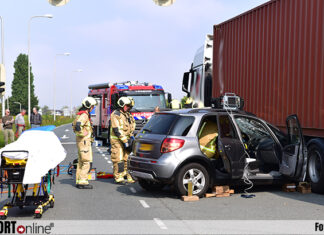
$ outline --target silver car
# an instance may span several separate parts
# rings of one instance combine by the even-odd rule
[[[194,195],[202,196],[212,186],[216,184],[240,184],[247,178],[252,181],[262,183],[272,183],[278,181],[300,181],[306,179],[307,151],[297,116],[293,115],[287,118],[287,134],[283,133],[279,129],[252,115],[242,111],[231,111],[212,109],[185,109],[171,112],[163,112],[155,114],[136,136],[132,153],[129,159],[129,168],[133,177],[137,178],[140,185],[147,190],[157,190],[168,184],[173,184],[180,195],[187,195],[188,183],[192,182]],[[217,150],[219,154],[217,158],[208,158],[201,150],[199,145],[198,134],[202,125],[205,120],[216,122],[218,127]],[[312,182],[312,191],[322,192],[324,181]]]

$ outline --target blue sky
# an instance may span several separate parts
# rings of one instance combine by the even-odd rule
[[[162,85],[166,91],[171,92],[175,98],[181,98],[185,94],[181,91],[182,73],[188,70],[197,49],[203,44],[206,34],[211,34],[213,26],[261,4],[267,0],[178,0],[170,7],[160,7],[154,4],[153,0],[71,0],[67,5],[60,7],[52,7],[47,0],[0,0],[0,16],[4,18],[5,54],[5,63],[7,74],[7,82],[6,95],[10,95],[13,76],[13,64],[19,53],[27,53],[28,29],[28,22],[31,16],[49,14],[53,14],[54,18],[50,19],[44,18],[33,19],[31,25],[31,60],[35,81],[35,92],[39,99],[41,106],[46,105],[53,108],[53,87],[55,54],[70,52],[71,56],[57,56],[56,77],[56,107],[60,108],[65,105],[69,105],[71,93],[73,106],[77,106],[87,94],[89,84],[130,80],[146,81]],[[80,73],[71,72],[79,68],[84,71]]]

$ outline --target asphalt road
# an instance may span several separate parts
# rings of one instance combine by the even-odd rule
[[[140,220],[153,220],[160,227],[168,227],[168,222],[175,220],[311,220],[324,218],[324,195],[312,194],[303,194],[296,192],[290,193],[282,192],[280,187],[269,186],[255,187],[251,190],[257,197],[250,199],[243,199],[240,193],[236,193],[230,197],[220,198],[203,198],[196,202],[182,202],[176,195],[171,187],[167,188],[160,192],[152,193],[144,191],[137,183],[129,185],[115,184],[113,179],[101,179],[91,182],[94,187],[94,190],[82,190],[75,188],[71,175],[63,174],[56,179],[53,191],[55,198],[55,207],[47,210],[43,215],[42,220],[121,220],[125,221]],[[75,143],[75,137],[70,124],[56,128],[54,132],[60,139],[67,152],[67,157],[62,164],[67,165],[77,157],[77,149]],[[93,147],[94,165],[98,171],[105,171],[112,172],[112,164],[105,147]],[[26,220],[33,219],[34,208],[29,207],[23,209],[11,208],[8,215],[8,220]],[[8,199],[5,193],[0,200],[2,206]],[[236,192],[242,189],[235,189]]]

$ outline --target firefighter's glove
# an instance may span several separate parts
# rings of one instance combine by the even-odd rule
[[[124,146],[127,151],[132,151],[133,139],[134,138],[129,138],[127,143],[124,143]]]

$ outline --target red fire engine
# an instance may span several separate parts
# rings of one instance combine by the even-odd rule
[[[169,93],[165,93],[162,87],[163,86],[150,84],[145,82],[143,83],[127,81],[128,82],[114,83],[106,83],[93,85],[89,85],[89,94],[87,95],[94,97],[98,102],[98,104],[92,112],[91,116],[94,128],[94,132],[96,139],[101,139],[104,143],[108,140],[110,124],[110,115],[118,107],[117,102],[120,97],[125,96],[130,96],[135,100],[135,105],[130,111],[134,117],[136,124],[135,132],[139,131],[152,115],[156,106],[159,106],[160,110],[168,110],[165,97],[166,94],[169,102],[171,101],[171,94]]]

